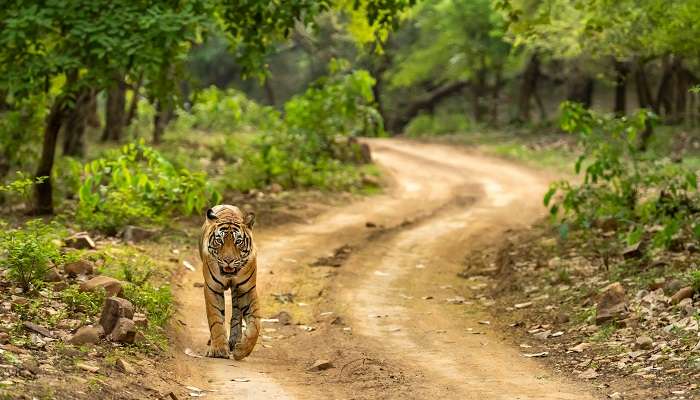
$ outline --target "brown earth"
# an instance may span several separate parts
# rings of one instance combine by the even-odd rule
[[[255,236],[259,247],[258,288],[265,318],[273,318],[280,310],[290,313],[293,323],[288,325],[267,321],[255,352],[242,362],[196,357],[204,353],[208,336],[201,286],[201,266],[196,261],[197,272],[184,272],[178,295],[179,304],[176,355],[172,368],[183,387],[173,388],[176,395],[185,399],[195,386],[211,399],[329,399],[417,398],[496,399],[592,399],[592,388],[566,381],[522,353],[504,333],[493,329],[481,303],[464,300],[474,297],[473,283],[457,276],[466,255],[498,244],[507,229],[526,227],[544,214],[540,201],[549,177],[519,166],[452,147],[393,140],[371,140],[373,156],[391,182],[385,193],[332,209],[300,222],[262,226]],[[318,361],[329,361],[333,366],[320,372],[308,369]],[[186,257],[197,260],[193,249]]]

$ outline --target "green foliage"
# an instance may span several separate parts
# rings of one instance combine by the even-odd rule
[[[95,292],[84,292],[79,290],[77,286],[71,286],[60,292],[61,301],[66,304],[68,310],[73,313],[81,313],[87,316],[93,316],[99,314],[103,305],[105,296],[105,292],[103,289]]]
[[[112,151],[106,156],[85,165],[79,195],[79,201],[75,219],[85,227],[101,229],[113,233],[126,224],[137,223],[162,222],[165,218],[180,215],[190,215],[203,209],[209,204],[216,204],[221,196],[212,187],[204,173],[192,173],[186,169],[178,168],[165,159],[160,153],[142,143],[130,144],[117,151]]]
[[[144,312],[147,316],[150,322],[159,327],[164,326],[172,315],[174,311],[172,293],[169,285],[162,285],[157,287],[148,282],[143,282],[140,284],[127,283],[124,287],[124,297],[133,303],[137,310]]]
[[[383,133],[381,117],[373,105],[372,86],[375,80],[364,70],[348,72],[346,63],[333,61],[330,68],[331,75],[316,82],[304,93],[293,98],[285,104],[285,114],[282,129],[265,131],[260,138],[253,143],[254,152],[248,154],[245,161],[249,166],[261,170],[257,175],[264,178],[266,183],[276,182],[285,187],[299,187],[344,188],[360,177],[344,164],[359,159],[359,146],[348,139],[357,136],[375,136]]]
[[[30,169],[38,156],[39,145],[42,133],[42,126],[46,113],[46,95],[37,95],[23,98],[12,103],[7,111],[0,111],[0,142],[2,146],[0,150],[0,180],[5,173],[17,170],[21,171]],[[0,104],[4,100],[0,91]]]
[[[194,104],[189,112],[183,112],[179,114],[176,129],[197,129],[230,133],[234,133],[251,128],[264,129],[273,129],[272,123],[279,120],[279,115],[273,108],[262,106],[251,100],[243,93],[233,89],[221,90],[213,86],[199,92],[196,96]]]
[[[562,107],[562,129],[578,134],[584,150],[575,165],[575,172],[584,174],[583,182],[579,184],[563,181],[554,183],[543,199],[546,206],[550,206],[550,214],[561,217],[562,226],[574,225],[580,227],[590,227],[597,222],[611,219],[618,222],[628,243],[637,243],[647,234],[652,236],[652,244],[657,247],[668,247],[680,231],[692,229],[697,209],[697,177],[693,171],[666,159],[653,159],[638,150],[638,136],[651,122],[654,116],[644,110],[629,118],[617,118],[599,115],[573,103],[565,103]]]
[[[7,269],[7,276],[28,291],[42,286],[44,277],[52,265],[62,264],[63,258],[59,250],[59,245],[62,234],[62,228],[56,224],[48,224],[41,220],[33,220],[26,223],[24,227],[16,229],[9,229],[5,226],[0,226],[0,254]]]
[[[412,120],[407,126],[405,130],[405,134],[410,137],[432,136],[439,135],[464,133],[469,131],[472,126],[471,122],[464,114],[456,113],[438,113],[434,115],[428,114],[422,114]]]

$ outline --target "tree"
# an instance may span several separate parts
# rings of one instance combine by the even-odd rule
[[[164,80],[164,66],[176,66],[182,63],[190,47],[217,25],[225,31],[237,55],[238,61],[249,75],[263,76],[265,72],[264,57],[276,42],[288,36],[296,23],[311,23],[316,15],[332,7],[349,10],[361,17],[377,38],[381,37],[389,27],[396,24],[398,12],[412,4],[414,0],[390,0],[345,2],[299,0],[270,3],[266,1],[222,1],[192,0],[187,2],[78,0],[68,2],[57,0],[7,0],[0,9],[0,92],[6,92],[9,97],[21,97],[49,90],[53,93],[53,102],[45,124],[42,155],[35,175],[48,177],[36,185],[36,212],[52,213],[53,206],[51,177],[58,133],[73,109],[81,91],[86,89],[103,90],[114,84],[116,75],[125,76],[134,81],[135,71],[143,72],[157,90],[150,94],[161,101],[177,91],[176,79]]]

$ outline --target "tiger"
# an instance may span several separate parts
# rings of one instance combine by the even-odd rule
[[[210,337],[206,356],[217,358],[228,358],[231,351],[235,360],[241,360],[251,353],[256,344],[260,329],[259,304],[256,289],[257,251],[252,232],[255,221],[255,213],[244,213],[237,207],[225,204],[215,206],[207,210],[199,244],[199,248],[205,285],[203,287]],[[231,290],[232,306],[230,324],[230,333],[227,340],[224,327],[225,311],[224,292],[227,288]],[[244,319],[245,330],[241,327]]]

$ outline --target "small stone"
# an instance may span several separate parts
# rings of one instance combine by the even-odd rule
[[[283,187],[279,184],[277,183],[272,183],[269,187],[268,189],[270,193],[279,193],[283,191]]]
[[[122,283],[118,280],[110,277],[104,276],[96,276],[87,281],[81,283],[80,287],[80,291],[85,292],[94,292],[101,288],[105,290],[107,297],[118,296],[122,294]]]
[[[65,246],[76,249],[95,249],[96,245],[94,240],[85,232],[80,232],[64,240]]]
[[[202,288],[204,287],[204,283],[200,282],[194,282],[193,287],[198,288]]]
[[[556,318],[556,322],[560,324],[568,323],[570,320],[570,316],[566,313],[559,313]]]
[[[54,338],[54,336],[48,329],[44,327],[31,322],[26,321],[22,323],[24,327],[29,330],[39,334],[45,337]]]
[[[133,317],[133,320],[136,326],[142,328],[147,328],[148,326],[148,320],[145,314],[141,313],[135,313]]]
[[[98,342],[100,338],[104,335],[104,328],[100,325],[94,325],[96,326],[89,325],[91,326],[84,326],[78,329],[78,330],[67,342],[74,345],[93,344]]]
[[[663,287],[664,291],[667,295],[670,295],[675,293],[684,287],[684,283],[678,279],[671,279],[666,282]]]
[[[121,235],[122,239],[126,242],[130,242],[137,243],[151,238],[157,234],[157,230],[148,229],[136,226],[129,225],[124,228]]]
[[[676,292],[673,295],[670,300],[671,304],[677,304],[682,300],[688,298],[692,298],[693,294],[694,294],[694,290],[692,287],[688,286],[689,287],[684,287],[680,289]]]
[[[119,320],[125,318],[130,320],[134,315],[134,309],[132,304],[128,300],[115,297],[106,298],[100,318],[99,323],[103,328],[105,334],[110,334]]]
[[[291,315],[288,312],[284,311],[280,311],[277,315],[272,318],[278,319],[280,325],[291,325],[293,320]]]
[[[598,299],[596,311],[596,324],[600,325],[601,324],[609,321],[618,319],[626,313],[627,307],[627,298],[625,290],[621,283],[617,282],[614,282],[603,289]]]
[[[640,244],[638,241],[638,243],[625,247],[622,252],[622,256],[626,259],[637,258],[641,256],[642,252],[640,248]]]
[[[9,341],[9,334],[5,332],[0,332],[0,344],[7,344]]]
[[[133,375],[137,373],[136,369],[128,362],[122,358],[118,358],[120,359],[117,359],[115,365],[118,370],[126,374]]]
[[[87,260],[80,260],[68,263],[64,265],[64,269],[65,273],[72,277],[80,275],[89,275],[93,273],[94,269],[94,264]]]
[[[599,375],[594,368],[590,368],[579,374],[579,377],[583,379],[594,379],[598,377]]]
[[[653,348],[653,339],[647,336],[641,336],[636,339],[635,345],[637,349],[648,350],[652,348]]]
[[[376,223],[369,221],[368,220],[365,224],[365,227],[370,228],[375,228],[377,227]]]
[[[621,400],[623,399],[623,395],[619,392],[615,392],[609,395],[608,394],[608,398],[615,400]]]
[[[592,344],[583,342],[569,349],[569,351],[575,352],[577,353],[581,353],[590,347],[591,345]]]
[[[53,291],[58,292],[60,292],[68,288],[69,286],[70,285],[66,282],[62,281],[60,282],[58,282],[54,283],[52,287]]]
[[[629,317],[620,321],[622,325],[626,328],[637,328],[639,325],[639,319],[635,317]]]
[[[112,341],[122,343],[131,344],[135,343],[136,327],[134,323],[131,319],[124,318],[120,318],[117,322],[109,336],[109,339]]]
[[[50,267],[46,272],[44,276],[44,280],[47,282],[59,282],[63,279],[56,268],[54,267]]]
[[[317,360],[311,367],[307,369],[308,371],[313,372],[318,372],[326,370],[334,367],[332,362],[328,360]]]
[[[76,366],[77,367],[83,370],[94,373],[98,372],[100,368],[96,366],[86,363],[77,363]]]

